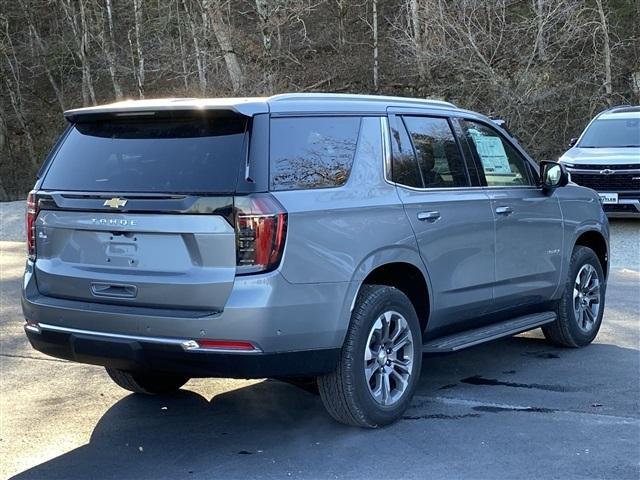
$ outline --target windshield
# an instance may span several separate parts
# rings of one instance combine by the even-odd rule
[[[599,148],[616,147],[640,147],[640,118],[624,119],[600,119],[593,122],[589,127],[583,136],[578,146],[581,148]]]
[[[244,154],[244,140],[248,122],[245,117],[235,116],[217,117],[149,119],[119,119],[75,124],[64,140],[44,178],[42,188],[52,190],[113,192],[214,193],[233,193],[237,184],[238,173]]]

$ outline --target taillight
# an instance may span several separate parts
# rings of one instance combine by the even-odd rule
[[[31,260],[35,260],[36,256],[36,240],[35,223],[38,213],[38,201],[36,192],[32,191],[28,194],[26,214],[26,230],[27,240],[28,258]]]
[[[275,198],[269,194],[255,194],[235,198],[235,218],[236,240],[237,274],[263,273],[277,268],[282,257],[285,243],[287,223],[287,214],[285,210]]]

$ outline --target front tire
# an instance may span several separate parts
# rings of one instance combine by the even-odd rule
[[[597,256],[593,250],[584,246],[576,246],[572,254],[567,281],[564,292],[557,305],[557,318],[555,322],[542,328],[545,337],[553,343],[562,346],[575,348],[585,346],[591,343],[597,335],[601,325],[604,307],[606,284],[603,269]]]
[[[106,366],[106,370],[110,378],[119,386],[134,393],[151,395],[172,393],[178,391],[189,379],[189,377],[158,373],[144,372],[146,373],[136,372],[130,372],[112,368]]]
[[[321,398],[329,414],[340,423],[356,426],[374,428],[389,424],[400,418],[409,405],[420,376],[422,357],[421,329],[414,307],[406,295],[392,287],[376,285],[363,285],[357,299],[336,371],[317,378]]]

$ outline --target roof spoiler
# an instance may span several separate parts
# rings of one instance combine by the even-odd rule
[[[191,117],[199,115],[223,114],[241,115],[250,117],[262,113],[268,113],[269,109],[267,103],[261,99],[229,98],[219,99],[173,99],[125,101],[99,106],[74,109],[65,111],[64,116],[66,120],[72,123],[91,121],[109,118],[162,118]]]

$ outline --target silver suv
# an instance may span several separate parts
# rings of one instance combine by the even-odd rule
[[[589,123],[579,138],[572,139],[570,149],[558,160],[566,166],[571,175],[572,181],[595,190],[599,193],[605,211],[609,217],[621,217],[640,218],[640,106],[620,106],[601,112]]]
[[[354,95],[286,94],[268,98],[135,101],[65,112],[69,126],[45,163],[27,203],[28,254],[22,299],[26,333],[34,348],[52,356],[103,366],[118,385],[137,393],[154,394],[175,391],[193,377],[279,378],[306,386],[312,381],[332,417],[346,424],[374,427],[394,422],[408,406],[420,376],[423,353],[446,353],[540,327],[551,342],[571,347],[585,346],[594,340],[602,321],[608,265],[608,224],[595,191],[570,184],[562,164],[543,161],[540,168],[509,135],[485,117],[440,101]]]

